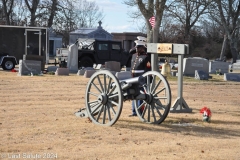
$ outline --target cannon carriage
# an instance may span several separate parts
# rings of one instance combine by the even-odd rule
[[[135,104],[135,109],[139,118],[142,122],[148,123],[159,124],[163,122],[167,116],[169,112],[171,105],[171,91],[168,83],[164,76],[159,73],[160,72],[152,71],[146,72],[143,76],[131,78],[131,72],[119,72],[118,76],[119,74],[125,74],[126,79],[120,79],[116,76],[110,71],[106,70],[99,70],[92,75],[86,87],[85,98],[85,104],[86,108],[79,111],[78,114],[82,117],[89,117],[93,123],[98,125],[109,126],[113,125],[119,119],[123,106],[123,102],[129,100],[133,100]],[[137,106],[137,100],[142,100],[141,104]]]

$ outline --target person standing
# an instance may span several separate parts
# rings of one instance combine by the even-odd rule
[[[135,49],[136,51],[137,52],[132,55],[131,66],[131,70],[133,78],[134,77],[142,76],[145,72],[150,71],[151,71],[151,58],[149,54],[147,54],[146,49],[146,42],[140,40],[136,40],[135,42],[136,44]],[[132,101],[132,114],[129,116],[137,116],[137,114],[135,108],[134,101]],[[142,101],[141,100],[137,100],[137,104],[138,106],[141,105]],[[133,52],[133,50],[130,50],[130,52]],[[143,92],[143,88],[139,88],[142,90]]]

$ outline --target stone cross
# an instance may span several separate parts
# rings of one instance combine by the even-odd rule
[[[97,22],[99,23],[99,27],[101,27],[102,22],[101,21]]]

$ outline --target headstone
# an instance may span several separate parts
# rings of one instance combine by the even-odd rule
[[[97,70],[86,70],[84,74],[85,79],[86,78],[90,78],[96,71]]]
[[[73,44],[69,47],[69,51],[68,58],[67,66],[69,69],[69,71],[76,72],[78,71],[78,47],[74,44]]]
[[[41,70],[44,71],[45,67],[45,56],[33,55],[25,55],[24,53],[23,58],[23,60],[28,60],[41,61]]]
[[[209,67],[209,63],[207,59],[198,57],[193,57],[189,58],[184,58],[183,61],[183,75],[186,76],[190,76],[194,77],[195,75],[195,70],[200,70],[205,72],[208,73]]]
[[[57,66],[48,66],[47,71],[50,72],[54,72],[58,69],[56,68],[60,68]]]
[[[38,75],[42,74],[41,65],[41,61],[27,60],[19,60],[19,70],[18,74],[19,76],[26,75]]]
[[[56,73],[55,71],[55,75],[63,75],[68,76],[69,74],[69,69],[67,68],[57,68]]]
[[[209,78],[209,74],[201,70],[195,70],[195,79],[202,80],[208,80]]]
[[[240,73],[240,62],[236,62],[238,63],[232,63],[234,64],[230,65],[231,69],[230,67],[230,72],[236,73]]]
[[[111,71],[120,72],[121,70],[121,66],[120,62],[112,61],[107,61],[109,62],[105,62],[105,69],[107,69]]]
[[[217,72],[221,72],[221,74],[228,73],[229,71],[229,67],[230,63],[229,62],[217,61],[212,61],[210,62],[209,63],[209,73],[212,74],[216,74],[216,70]]]
[[[171,76],[175,76],[173,77],[177,76],[177,71],[171,71]]]
[[[227,81],[233,81],[240,82],[240,73],[225,73],[224,76],[224,80]]]
[[[78,71],[77,75],[84,75],[86,70],[96,70],[94,68],[90,67],[85,67],[87,68],[83,68],[79,70]]]

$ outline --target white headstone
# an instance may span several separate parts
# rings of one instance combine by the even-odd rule
[[[232,66],[231,71],[231,72],[236,73],[240,73],[240,63],[238,62],[236,63],[234,63],[230,66]]]
[[[69,69],[69,71],[76,72],[78,72],[78,47],[74,44],[73,44],[69,47],[69,51],[68,58],[67,66]]]
[[[184,58],[183,61],[183,75],[186,76],[193,76],[194,78],[195,74],[195,70],[200,70],[205,72],[208,73],[209,67],[209,63],[207,59],[198,57],[193,57],[189,58]]]

